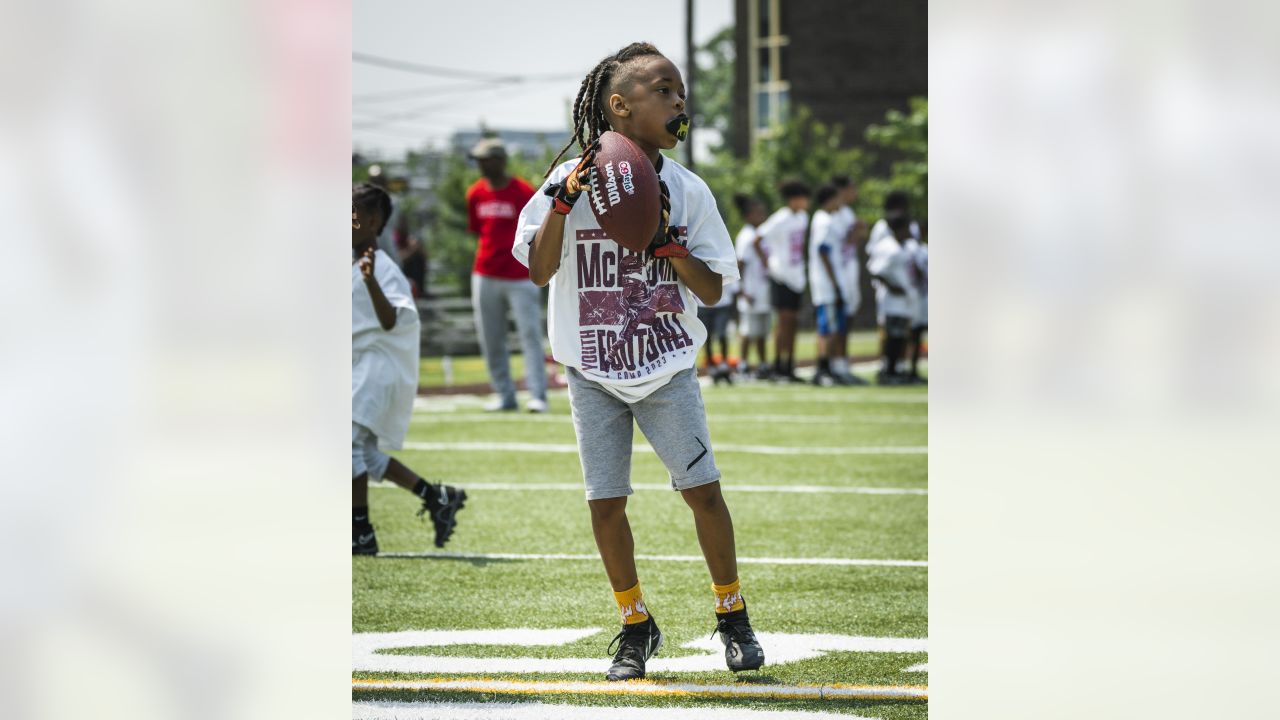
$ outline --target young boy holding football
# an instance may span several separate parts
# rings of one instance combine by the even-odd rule
[[[668,470],[672,484],[692,510],[697,534],[711,577],[717,627],[731,671],[760,668],[764,654],[749,623],[738,577],[732,519],[722,496],[695,368],[698,350],[708,334],[696,315],[697,299],[713,305],[720,299],[724,282],[738,279],[736,255],[710,190],[700,178],[659,152],[682,140],[688,128],[682,79],[674,64],[648,43],[634,43],[600,61],[583,80],[573,109],[574,135],[561,154],[577,141],[585,157],[552,166],[543,188],[522,211],[512,254],[529,266],[531,279],[540,286],[550,284],[549,331],[554,358],[567,367],[571,406],[595,540],[623,622],[608,680],[644,678],[646,661],[659,650],[663,637],[641,593],[626,506],[630,488],[633,417]],[[628,138],[650,159],[669,199],[669,212],[648,248],[638,253],[623,247],[603,231],[588,202],[576,203],[591,177],[592,158],[601,135],[610,130]]]

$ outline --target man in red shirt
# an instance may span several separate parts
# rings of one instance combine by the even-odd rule
[[[470,156],[478,162],[483,176],[469,188],[466,195],[470,230],[479,237],[472,277],[472,300],[481,345],[494,391],[499,396],[485,408],[491,411],[513,411],[517,409],[516,388],[510,372],[507,344],[508,310],[513,310],[524,355],[527,386],[530,396],[527,407],[530,412],[547,412],[540,290],[530,281],[527,267],[514,258],[512,251],[519,213],[536,191],[522,179],[507,176],[507,150],[498,138],[484,138],[472,148]]]

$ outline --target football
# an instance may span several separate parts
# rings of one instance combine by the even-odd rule
[[[622,246],[636,252],[645,251],[658,229],[661,209],[660,192],[657,173],[649,159],[633,141],[616,132],[606,131],[600,136],[598,148],[592,160],[596,176],[588,192],[589,204],[600,226],[610,238]]]

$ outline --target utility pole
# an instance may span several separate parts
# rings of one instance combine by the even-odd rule
[[[686,0],[686,47],[687,67],[686,90],[696,103],[697,97],[693,95],[696,84],[696,50],[694,42],[694,0]],[[695,129],[691,122],[689,133],[685,140],[686,148],[686,160],[685,164],[688,169],[694,170],[693,136]],[[689,113],[691,120],[693,115],[690,111]],[[690,109],[686,105],[686,112]]]

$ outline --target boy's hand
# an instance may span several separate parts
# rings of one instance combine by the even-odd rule
[[[375,250],[371,248],[366,250],[358,261],[359,268],[365,282],[377,281],[373,273],[375,261]]]
[[[572,194],[580,192],[584,187],[590,184],[594,155],[598,146],[598,141],[589,146],[582,156],[579,163],[564,181],[565,192]]]
[[[670,257],[685,258],[689,256],[689,250],[676,241],[677,231],[669,226],[671,205],[669,190],[665,182],[659,179],[660,195],[660,222],[656,233],[650,244],[649,249],[655,257],[670,258]]]

